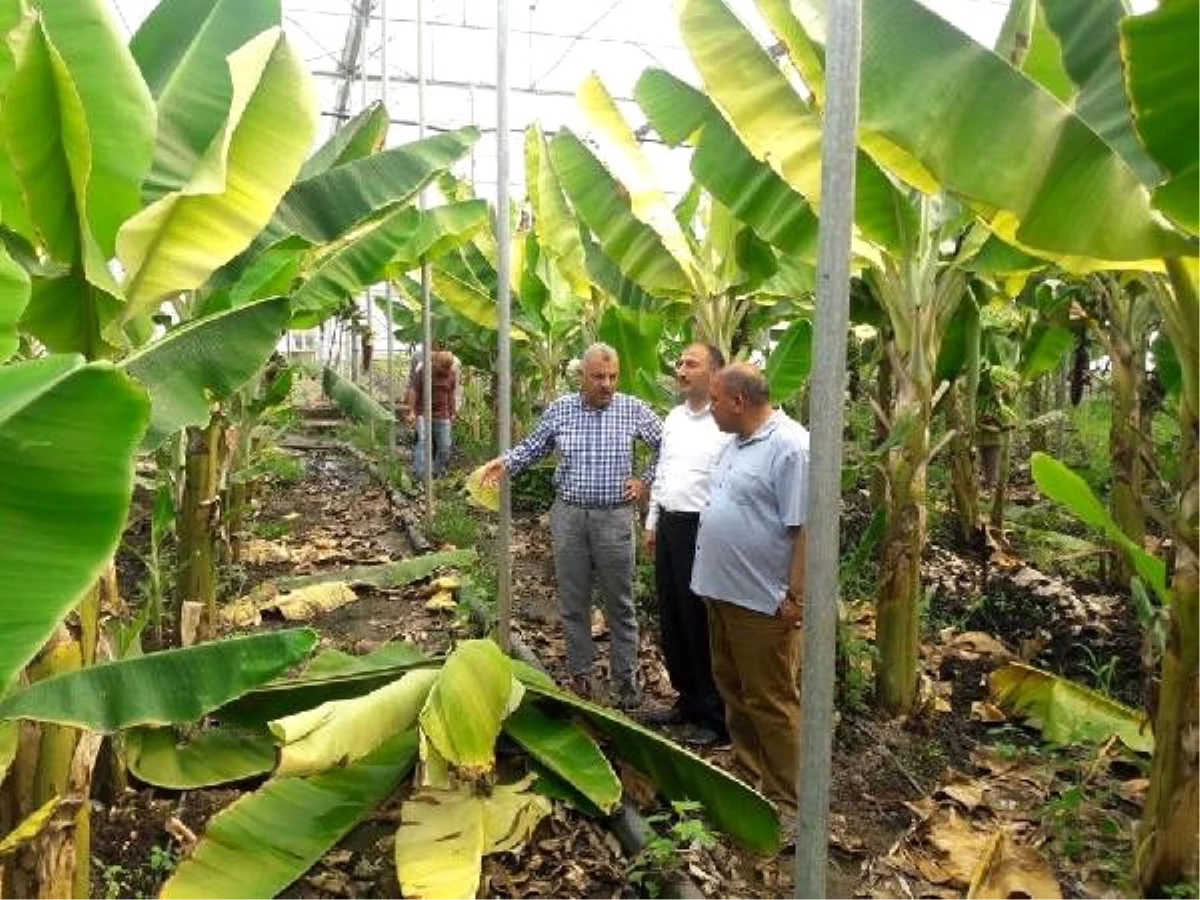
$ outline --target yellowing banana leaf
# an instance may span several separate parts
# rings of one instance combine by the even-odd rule
[[[440,269],[434,269],[431,274],[432,288],[438,300],[451,310],[471,322],[493,331],[497,329],[498,323],[497,305],[495,296],[484,293],[474,286]],[[514,326],[510,333],[512,341],[525,341],[529,338],[522,330]],[[399,284],[404,287],[405,282],[400,280]],[[418,287],[416,297],[420,296]]]
[[[604,251],[626,276],[651,293],[662,295],[688,295],[693,289],[689,276],[670,253],[658,233],[635,216],[626,190],[583,143],[567,129],[562,129],[549,141],[549,156],[559,182],[581,220],[595,233]]]
[[[13,50],[17,65],[7,89],[4,106],[4,127],[9,151],[26,196],[26,207],[53,257],[64,264],[83,258],[90,282],[105,287],[112,287],[106,265],[120,224],[140,208],[140,185],[149,167],[153,150],[154,116],[153,102],[132,58],[113,27],[108,5],[100,0],[81,0],[69,3],[42,3],[16,39]]]
[[[990,691],[997,704],[1006,709],[1023,714],[1039,727],[1047,740],[1061,745],[1080,742],[1099,743],[1115,735],[1129,748],[1142,753],[1152,753],[1154,741],[1150,726],[1139,713],[1104,695],[1047,672],[1020,663],[1011,663],[992,673],[989,679]]]
[[[1035,897],[1055,900],[1062,897],[1061,889],[1050,862],[1032,845],[1017,845],[1002,829],[998,829],[986,846],[972,877],[967,894],[968,899],[1002,897]]]
[[[483,464],[472,471],[465,480],[464,487],[470,500],[482,507],[493,512],[498,512],[500,505],[500,492],[499,481],[487,487],[482,482]]]
[[[403,803],[395,845],[396,868],[403,896],[415,898],[474,898],[478,890],[483,856],[493,852],[511,851],[528,839],[537,825],[550,811],[550,801],[528,791],[532,776],[516,784],[496,786],[490,796],[477,796],[468,785],[452,790],[424,789]]]
[[[241,0],[212,0],[202,3],[191,0],[161,0],[139,27],[128,45],[154,98],[157,112],[157,137],[153,165],[141,191],[147,203],[184,187],[203,160],[205,153],[222,128],[233,96],[225,58],[260,33],[281,25],[280,0],[246,3]]]
[[[317,111],[313,87],[301,62],[277,28],[263,33],[229,56],[228,65],[234,89],[226,124],[184,187],[159,199],[122,225],[117,242],[118,255],[127,274],[126,293],[131,315],[153,309],[166,294],[199,287],[216,269],[243,250],[268,221],[301,166],[316,128]]]
[[[400,587],[426,578],[439,569],[468,566],[478,557],[477,552],[471,548],[438,551],[386,564],[352,567],[332,573],[279,578],[274,582],[278,587],[288,590],[308,585],[336,581],[342,581],[353,585],[366,584],[378,587]]]
[[[817,219],[807,201],[766,164],[758,161],[744,146],[713,104],[705,95],[663,70],[647,69],[639,78],[635,88],[637,101],[658,133],[672,146],[691,140],[694,145],[690,166],[691,173],[708,192],[722,203],[741,221],[751,226],[760,237],[787,253],[815,262]]]
[[[794,89],[776,63],[721,0],[683,0],[677,5],[681,36],[703,80],[707,94],[724,115],[733,131],[753,157],[770,166],[782,179],[819,211],[821,117]],[[859,152],[856,172],[855,225],[862,237],[877,246],[889,249],[901,248],[911,215],[901,194],[871,159]],[[856,245],[856,252],[867,254],[868,249]]]
[[[281,745],[276,776],[287,776],[314,774],[361,759],[391,738],[412,728],[440,673],[435,669],[419,669],[408,672],[399,679],[364,696],[324,703],[317,707],[269,723],[270,731]]]
[[[495,760],[495,745],[503,721],[520,702],[524,688],[513,678],[511,662],[493,641],[482,639],[461,642],[447,658],[420,714],[421,728],[440,754],[466,778],[476,778],[492,772]]]
[[[459,608],[453,592],[446,590],[434,592],[424,604],[424,608],[429,611],[451,611]]]
[[[19,346],[17,326],[30,299],[31,289],[30,278],[24,267],[13,260],[6,248],[0,246],[0,363],[8,360]]]
[[[627,193],[631,212],[639,220],[654,230],[666,250],[689,279],[694,293],[710,293],[709,287],[703,283],[690,246],[667,198],[657,184],[652,168],[630,127],[597,75],[592,72],[577,90],[577,98],[588,122],[591,135],[601,145],[605,165]]]
[[[39,681],[0,700],[0,718],[22,718],[70,725],[108,734],[135,725],[158,725],[191,722],[283,672],[310,653],[318,638],[315,632],[304,628],[229,639],[105,663]]]
[[[326,366],[323,371],[322,380],[324,392],[344,414],[362,422],[373,423],[389,427],[395,424],[395,416],[358,385],[350,380],[343,378],[330,367]]]
[[[341,165],[372,155],[383,148],[389,124],[388,110],[380,103],[376,101],[357,113],[337,129],[330,137],[305,163],[297,177],[297,182],[301,182]]]
[[[534,699],[546,699],[584,715],[611,742],[616,753],[653,782],[664,796],[672,800],[694,800],[701,803],[710,822],[747,848],[759,853],[771,853],[778,849],[780,836],[778,816],[772,804],[747,785],[662,736],[634,722],[622,714],[560,690],[548,683],[545,675],[517,661],[513,670]]]
[[[335,610],[354,601],[358,596],[345,582],[331,582],[298,589],[290,593],[278,596],[263,608],[275,608],[287,621],[307,621],[323,613]]]
[[[285,297],[276,297],[249,304],[180,326],[142,350],[122,361],[121,366],[146,387],[152,402],[152,420],[143,442],[143,450],[153,450],[172,434],[187,426],[204,425],[209,421],[211,401],[224,399],[247,382],[260,370],[274,349],[286,326],[289,304]]]
[[[298,878],[393,792],[414,765],[416,754],[416,733],[410,732],[392,739],[369,756],[349,766],[309,778],[274,778],[253,794],[246,795],[212,818],[191,856],[182,861],[160,891],[161,898],[212,897],[273,897]]]
[[[141,781],[159,787],[175,790],[188,790],[237,781],[270,772],[275,763],[275,745],[266,731],[247,731],[219,728],[205,730],[182,743],[178,742],[174,727],[156,728],[134,728],[124,734],[126,763],[130,772]]]
[[[545,138],[537,124],[531,124],[525,131],[525,159],[527,190],[533,215],[533,224],[539,245],[553,260],[576,296],[587,297],[591,292],[578,225],[571,211],[549,160]]]
[[[32,658],[83,593],[94,582],[114,554],[124,527],[134,481],[134,454],[149,417],[149,404],[143,392],[126,376],[105,363],[84,364],[77,356],[52,356],[0,367],[0,582],[5,586],[0,595],[0,684],[6,684]]]
[[[601,750],[587,733],[572,721],[552,718],[527,701],[521,705],[504,723],[504,731],[521,745],[536,760],[576,790],[603,816],[611,813],[619,806],[622,790],[621,782]]]
[[[62,800],[56,796],[49,800],[19,823],[0,840],[0,858],[7,856],[24,844],[36,838],[49,822]]]

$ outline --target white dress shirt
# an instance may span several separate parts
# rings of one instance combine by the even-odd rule
[[[712,472],[720,455],[734,435],[720,431],[707,404],[698,413],[684,403],[672,409],[664,421],[656,476],[651,488],[649,508],[644,528],[649,531],[655,530],[660,511],[683,512],[700,512],[707,503]]]

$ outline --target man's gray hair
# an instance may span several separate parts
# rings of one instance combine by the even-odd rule
[[[760,369],[747,362],[735,362],[719,370],[715,377],[720,378],[725,391],[732,396],[739,396],[749,405],[759,407],[768,405],[770,401],[769,386],[766,377]]]
[[[616,350],[611,346],[602,342],[594,342],[584,351],[581,357],[582,363],[586,366],[590,361],[594,359],[619,361],[619,356]]]

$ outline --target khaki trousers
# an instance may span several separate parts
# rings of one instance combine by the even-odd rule
[[[800,709],[799,671],[802,631],[774,617],[719,600],[706,600],[714,680],[725,704],[727,725],[733,748],[734,762],[781,811],[794,816],[797,810]]]

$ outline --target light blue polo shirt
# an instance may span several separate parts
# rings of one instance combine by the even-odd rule
[[[773,616],[787,587],[793,540],[788,528],[805,524],[808,498],[809,436],[806,429],[778,409],[750,438],[730,441],[713,471],[709,501],[701,513],[691,587],[698,596],[722,600]]]

